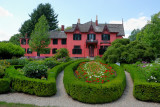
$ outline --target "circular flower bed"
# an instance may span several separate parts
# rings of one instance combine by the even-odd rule
[[[93,61],[89,61],[91,62],[84,62],[80,63],[76,71],[75,72],[76,77],[79,78],[79,79],[89,83],[95,83],[102,84],[106,82],[108,82],[115,78],[116,74],[116,72],[112,67],[107,64],[102,64],[104,63]]]

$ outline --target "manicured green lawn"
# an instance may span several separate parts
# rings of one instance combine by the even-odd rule
[[[40,107],[38,106],[37,106],[29,104],[24,104],[16,103],[12,103],[0,102],[0,107]]]

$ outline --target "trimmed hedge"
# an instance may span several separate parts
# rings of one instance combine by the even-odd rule
[[[118,99],[123,93],[124,90],[126,85],[126,79],[125,74],[122,68],[116,65],[115,64],[111,65],[117,72],[117,77],[111,81],[103,84],[99,84],[87,83],[83,81],[81,81],[77,78],[76,78],[74,74],[74,70],[76,70],[78,65],[82,62],[86,62],[87,60],[85,61],[79,61],[72,64],[66,67],[64,71],[64,76],[63,80],[66,91],[73,99],[83,102],[88,103],[102,103],[111,102]]]
[[[6,73],[5,75],[11,79],[11,85],[14,90],[20,92],[22,92],[35,95],[40,96],[50,96],[55,95],[57,90],[56,89],[56,79],[59,73],[68,65],[74,62],[72,61],[58,65],[51,69],[47,71],[48,73],[48,78],[47,80],[43,80],[32,78],[25,77],[24,75],[19,73],[14,67],[15,66],[10,67],[6,69]]]
[[[132,65],[126,65],[128,64],[124,65],[124,69],[125,69],[129,72],[130,72],[131,77],[134,82],[133,94],[135,98],[143,101],[147,101],[160,102],[160,83],[151,82],[147,82],[144,75],[142,73],[136,66]]]
[[[10,90],[10,80],[7,78],[4,78],[0,79],[0,94],[3,93],[9,92]]]

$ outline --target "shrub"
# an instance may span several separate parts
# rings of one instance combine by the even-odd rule
[[[64,73],[64,78],[63,80],[66,91],[73,99],[83,102],[88,103],[102,103],[111,102],[118,99],[123,93],[123,92],[125,88],[126,82],[125,78],[125,74],[123,70],[123,69],[116,65],[111,65],[117,72],[117,77],[110,82],[105,83],[103,84],[99,84],[87,83],[76,78],[74,74],[74,70],[76,70],[79,63],[84,62],[85,62],[84,60],[82,61],[80,61],[73,63],[65,68]]]
[[[24,67],[24,65],[29,63],[30,62],[26,59],[7,59],[9,60],[5,60],[9,63],[11,64],[9,65],[23,65]]]
[[[47,66],[46,66],[43,64],[37,63],[39,62],[32,62],[28,63],[28,64],[24,66],[23,71],[24,69],[25,76],[32,78],[39,78],[40,79],[42,77],[47,77],[47,68],[48,70]]]
[[[160,83],[150,82],[147,81],[145,75],[136,67],[138,66],[132,65],[126,65],[128,64],[124,65],[124,69],[126,69],[129,73],[130,71],[130,74],[132,78],[132,79],[134,82],[133,94],[135,98],[143,101],[147,101],[160,102]]]
[[[10,80],[7,78],[4,78],[0,79],[0,94],[3,93],[9,92],[10,90]]]
[[[57,89],[56,88],[56,79],[59,73],[68,65],[72,63],[73,63],[73,61],[69,61],[71,62],[63,63],[49,70],[48,71],[48,78],[47,80],[43,80],[32,78],[25,77],[24,75],[20,74],[20,72],[16,72],[18,71],[12,66],[6,69],[6,71],[5,76],[10,78],[11,79],[11,83],[12,87],[15,91],[28,93],[30,94],[34,94],[38,96],[51,96],[55,94],[56,94]]]
[[[69,58],[69,51],[65,48],[61,48],[55,51],[57,52],[54,56],[54,57],[56,60],[58,59],[65,58],[63,57],[68,58]]]
[[[4,66],[0,65],[0,77],[1,79],[4,75],[5,66],[4,68]]]
[[[46,58],[44,61],[44,65],[45,65],[49,68],[51,68],[56,67],[54,66],[61,64],[52,58]]]
[[[25,52],[24,53],[24,49],[17,45],[15,45],[11,43],[7,43],[1,42],[0,45],[0,55],[2,59],[9,59],[13,57],[19,57],[23,56]]]
[[[106,62],[113,63],[117,62],[124,63],[134,63],[138,61],[145,61],[150,62],[155,59],[155,51],[154,49],[150,47],[146,44],[136,41],[134,41],[130,42],[129,39],[116,39],[112,44],[105,52],[102,57]]]

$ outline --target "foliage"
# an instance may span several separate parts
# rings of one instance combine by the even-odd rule
[[[29,104],[24,104],[16,103],[12,103],[4,102],[0,101],[0,106],[3,107],[40,107],[35,105]]]
[[[109,82],[113,79],[115,78],[116,74],[114,70],[115,69],[111,69],[113,68],[107,64],[104,64],[100,62],[90,61],[92,62],[84,62],[80,63],[80,64],[75,72],[76,77],[79,78],[79,79],[89,83],[93,83],[96,84],[96,83],[100,84],[104,84],[105,82]]]
[[[160,46],[159,48],[160,44],[160,34],[159,30],[160,32],[160,26],[159,28],[160,24],[160,12],[156,13],[158,14],[154,14],[151,18],[151,21],[143,28],[141,30],[136,36],[137,39],[142,42],[145,43],[154,48],[156,48],[156,53],[159,54],[160,54]]]
[[[155,53],[154,49],[153,49],[146,44],[142,43],[143,42],[134,41],[130,42],[129,39],[116,39],[113,43],[112,41],[112,45],[107,49],[102,57],[106,62],[113,63],[117,62],[124,63],[134,63],[138,61],[146,61],[150,62],[155,59]]]
[[[135,29],[130,33],[132,34],[128,37],[130,41],[135,41],[136,40],[136,36],[140,31],[140,29]]]
[[[44,61],[44,65],[45,65],[49,68],[51,68],[56,67],[54,66],[61,64],[52,58],[46,58]]]
[[[10,90],[10,80],[7,78],[4,78],[0,79],[0,94],[3,93],[9,92]]]
[[[69,26],[65,28],[64,31],[66,31],[72,29],[72,26]]]
[[[30,62],[26,59],[7,59],[9,60],[5,60],[11,65],[23,65],[24,67],[24,65],[29,63]]]
[[[39,18],[43,15],[45,16],[48,22],[49,26],[49,30],[53,30],[57,28],[57,23],[58,23],[57,19],[58,15],[55,13],[53,9],[49,3],[45,3],[47,4],[39,4],[36,9],[34,9],[32,13],[28,16],[30,16],[30,19],[24,22],[25,23],[21,26],[20,31],[24,36],[27,32],[28,35],[31,35],[32,32],[35,28],[36,23],[37,23]]]
[[[74,70],[76,70],[78,66],[81,62],[85,62],[89,60],[80,60],[82,61],[78,61],[74,63],[73,63],[65,68],[64,73],[64,77],[63,81],[64,85],[65,88],[67,93],[74,99],[82,102],[89,103],[102,103],[111,102],[118,99],[123,93],[123,92],[125,88],[126,82],[125,78],[125,74],[123,70],[123,69],[116,65],[111,65],[117,72],[118,70],[116,78],[109,82],[107,82],[103,84],[97,84],[89,83],[82,81],[75,77],[74,72]]]
[[[13,57],[19,57],[23,56],[25,52],[24,53],[24,49],[17,45],[11,44],[13,43],[8,43],[0,42],[0,58],[1,56],[0,60],[1,58],[4,59],[9,59]]]
[[[38,96],[51,96],[56,94],[56,79],[59,73],[68,65],[74,62],[72,61],[70,62],[64,63],[57,66],[49,70],[48,71],[48,79],[46,80],[43,79],[39,80],[41,79],[30,78],[26,77],[19,72],[12,66],[6,69],[6,71],[5,76],[11,79],[11,86],[15,91],[27,93],[32,94],[34,94]]]
[[[0,77],[1,79],[4,75],[5,67],[1,65],[0,66]]]
[[[16,34],[12,36],[9,40],[9,42],[13,43],[13,44],[21,46],[20,45],[20,39],[21,35],[20,34]]]
[[[41,79],[43,77],[47,77],[47,68],[48,70],[47,66],[44,65],[37,62],[32,62],[28,63],[28,64],[24,66],[23,71],[24,69],[25,76],[32,78],[37,78]]]
[[[49,28],[48,23],[44,15],[42,15],[39,20],[37,24],[35,25],[35,29],[33,31],[31,35],[31,41],[30,39],[29,46],[30,46],[32,50],[36,51],[38,53],[43,53],[44,50],[45,52],[46,47],[50,44],[49,33],[48,34]]]
[[[147,81],[145,75],[136,67],[138,66],[125,64],[124,66],[124,70],[125,68],[129,73],[130,71],[130,74],[132,78],[132,79],[134,82],[133,94],[135,98],[143,101],[147,101],[160,102],[160,90],[159,92],[160,88],[160,83],[150,82]]]
[[[55,53],[54,57],[56,60],[66,57],[64,58],[69,58],[69,51],[65,48],[61,48],[57,50],[56,51],[56,55]]]

